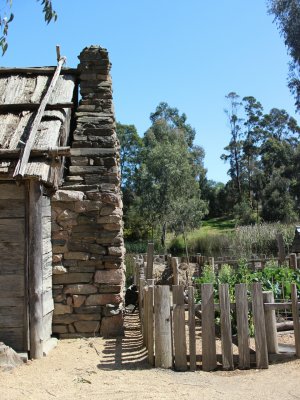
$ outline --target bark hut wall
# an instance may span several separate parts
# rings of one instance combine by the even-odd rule
[[[120,187],[119,144],[115,131],[115,121],[112,98],[112,92],[108,54],[106,50],[96,46],[92,46],[83,50],[79,57],[81,101],[76,113],[76,127],[71,145],[72,153],[69,170],[62,188],[56,192],[52,199],[53,292],[55,303],[53,325],[53,332],[63,338],[68,337],[89,336],[96,334],[111,336],[122,334],[123,330],[122,306],[124,282],[124,249],[122,219],[122,205]]]

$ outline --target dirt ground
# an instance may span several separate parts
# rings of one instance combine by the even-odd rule
[[[172,371],[152,368],[147,364],[146,354],[138,328],[138,321],[136,315],[127,315],[126,320],[126,334],[124,338],[111,339],[107,340],[101,338],[64,340],[59,342],[58,347],[51,352],[48,356],[40,360],[31,361],[9,372],[0,372],[0,400],[7,400],[82,399],[129,400],[142,399],[175,399],[185,400],[236,399],[240,400],[255,399],[300,399],[300,360],[295,360],[282,364],[271,365],[268,370],[253,370],[243,371],[237,370],[229,372],[220,371],[208,373],[202,371],[181,373]]]

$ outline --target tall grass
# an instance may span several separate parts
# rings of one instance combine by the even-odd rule
[[[294,236],[295,226],[278,223],[263,223],[255,225],[236,227],[235,229],[219,231],[216,228],[211,230],[207,229],[200,230],[189,235],[187,240],[189,253],[200,253],[209,256],[229,256],[235,258],[250,257],[253,255],[258,255],[263,254],[276,256],[278,251],[276,238],[277,234],[281,233],[288,253]],[[171,241],[170,246],[171,253],[178,254],[183,253],[184,249],[184,245],[183,238],[179,236]]]

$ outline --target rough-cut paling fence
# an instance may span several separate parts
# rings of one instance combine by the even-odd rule
[[[219,303],[214,302],[213,284],[201,284],[201,304],[194,304],[194,287],[188,287],[188,304],[185,303],[184,287],[179,285],[169,286],[153,286],[153,280],[149,280],[149,285],[145,280],[140,288],[142,305],[140,309],[142,330],[144,343],[148,351],[149,363],[162,368],[174,368],[180,371],[195,370],[198,364],[205,371],[215,370],[219,364],[226,370],[230,370],[236,367],[246,369],[253,365],[256,369],[268,368],[269,362],[278,351],[277,335],[275,320],[275,309],[292,309],[293,316],[296,356],[300,357],[299,303],[297,297],[296,285],[292,283],[292,301],[288,303],[275,303],[270,292],[263,292],[260,283],[251,284],[251,294],[250,299],[246,284],[238,284],[235,288],[235,302],[231,304],[228,284],[220,284],[219,289]],[[215,311],[220,312],[221,344],[221,355],[216,352]],[[233,312],[236,316],[237,328],[238,355],[233,356],[233,350],[231,318]],[[196,333],[195,326],[196,313],[201,312],[201,338],[197,334],[197,340],[202,340],[202,351],[199,355],[196,350]],[[255,351],[251,354],[249,344],[249,324],[248,317],[250,310],[253,316],[255,347]],[[282,359],[286,356],[282,355],[276,355],[276,359]]]

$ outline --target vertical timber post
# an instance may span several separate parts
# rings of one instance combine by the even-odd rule
[[[29,268],[29,314],[30,336],[30,357],[36,359],[43,358],[43,323],[42,300],[42,256],[43,252],[42,239],[42,188],[40,182],[31,179],[27,184],[28,196],[28,246],[29,252],[28,256]]]

